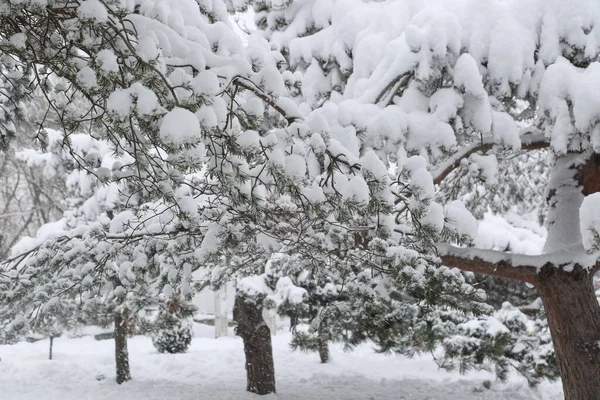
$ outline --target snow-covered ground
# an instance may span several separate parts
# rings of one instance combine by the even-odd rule
[[[133,381],[119,386],[114,381],[114,353],[113,340],[97,341],[91,337],[55,340],[54,361],[47,360],[48,340],[32,343],[21,343],[11,346],[0,346],[0,398],[9,400],[116,400],[255,399],[259,398],[245,392],[244,358],[241,339],[232,336],[213,340],[213,327],[196,324],[196,336],[188,353],[177,355],[157,354],[148,337],[134,337],[129,340],[130,359]],[[375,354],[369,346],[365,345],[345,354],[339,346],[332,346],[331,364],[320,365],[317,355],[292,352],[288,345],[289,335],[281,332],[274,338],[274,353],[276,368],[278,394],[260,398],[290,400],[301,399],[355,399],[376,400],[395,399],[450,400],[481,400],[562,399],[559,383],[544,383],[536,390],[529,389],[523,380],[515,375],[505,384],[494,382],[490,390],[483,389],[482,383],[487,379],[494,381],[493,375],[484,371],[462,375],[440,371],[429,357],[424,356],[410,360],[402,357]],[[98,382],[95,377],[103,373],[107,378]]]

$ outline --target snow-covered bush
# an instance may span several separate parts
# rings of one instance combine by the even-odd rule
[[[191,343],[193,335],[193,327],[192,316],[196,309],[191,303],[176,298],[169,300],[163,300],[157,316],[152,325],[151,335],[153,344],[160,353],[185,353]]]
[[[21,316],[13,317],[11,318],[2,317],[4,318],[0,322],[0,344],[11,345],[16,343],[22,340],[29,331],[29,327],[27,321]]]
[[[177,315],[167,310],[161,310],[158,315],[154,323],[154,328],[152,334],[152,342],[155,348],[161,353],[182,353],[186,352],[192,340],[193,334],[193,327],[190,319],[182,319]]]

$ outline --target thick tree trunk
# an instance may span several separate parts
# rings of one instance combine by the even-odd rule
[[[115,343],[116,378],[118,384],[131,380],[131,376],[130,371],[128,355],[127,340],[128,326],[127,328],[128,313],[126,309],[122,312],[116,312],[114,317]]]
[[[594,269],[589,270],[576,265],[567,271],[555,266],[546,265],[538,274],[536,285],[546,311],[566,400],[584,400],[600,398],[600,307],[594,293],[592,278]],[[578,252],[584,252],[579,225],[579,210],[584,196],[600,191],[600,160],[597,154],[570,153],[557,159],[550,176],[548,187],[549,191],[549,209],[547,218],[548,234],[544,251],[548,253],[564,250]]]
[[[239,294],[236,295],[233,316],[237,324],[236,332],[243,340],[246,359],[247,383],[247,391],[261,395],[264,395],[276,392],[273,356],[270,330],[264,321],[262,315],[262,306],[258,306],[251,300]]]
[[[322,363],[327,363],[329,359],[329,355],[328,342],[326,339],[319,339],[319,354],[321,362]]]
[[[592,275],[589,271],[578,266],[571,272],[566,272],[550,266],[546,266],[540,271],[537,289],[544,304],[552,337],[566,400],[588,400],[600,398],[600,307],[594,293]]]
[[[54,337],[50,336],[49,339],[49,360],[52,360],[53,358],[53,341]]]
[[[562,265],[551,265],[554,260],[546,255],[558,252],[579,255],[584,252],[579,225],[579,210],[585,195],[600,192],[600,154],[570,153],[557,159],[551,173],[548,185],[549,209],[547,219],[548,235],[544,250],[545,255],[530,258],[532,264],[527,264],[528,256],[515,257],[497,252],[488,252],[486,257],[469,254],[469,249],[452,248],[442,245],[438,247],[445,265],[468,271],[518,280],[535,285],[544,304],[555,350],[556,358],[563,385],[565,400],[587,400],[600,398],[600,307],[594,293],[592,279],[594,272],[600,270],[600,261],[588,269],[574,264],[571,259]],[[540,261],[547,263],[538,273]]]

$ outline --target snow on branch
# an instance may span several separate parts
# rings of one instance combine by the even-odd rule
[[[448,244],[438,244],[436,248],[443,265],[465,271],[518,280],[536,285],[538,273],[545,266],[561,268],[567,271],[572,269],[577,265],[591,269],[592,273],[600,269],[600,263],[597,262],[598,254],[588,254],[580,247],[569,248],[556,252],[536,256],[516,254],[498,251],[473,248],[461,248]]]
[[[496,144],[494,138],[490,137],[478,143],[474,143],[468,146],[463,147],[460,151],[431,173],[433,174],[434,180],[434,184],[440,184],[450,173],[461,165],[461,161],[478,152],[491,150]],[[534,133],[533,134],[529,127],[526,133],[522,134],[520,138],[521,142],[521,150],[528,151],[542,149],[548,147],[549,143],[542,133]]]
[[[236,77],[232,82],[233,86],[234,85],[253,92],[256,96],[262,100],[285,118],[288,122],[289,125],[296,120],[301,118],[298,112],[294,112],[297,110],[292,110],[286,109],[285,105],[270,96],[266,94],[258,87],[251,81],[242,77]]]
[[[451,268],[456,268],[465,271],[499,277],[514,279],[532,284],[536,283],[537,268],[532,265],[518,265],[513,258],[518,255],[490,250],[484,250],[468,248],[460,248],[445,244],[439,244],[437,247],[438,253],[444,265]]]

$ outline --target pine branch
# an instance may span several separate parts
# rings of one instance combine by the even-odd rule
[[[600,262],[596,262],[596,256],[587,254],[581,249],[568,249],[558,252],[534,256],[523,255],[491,250],[486,250],[474,248],[461,248],[447,244],[438,244],[436,248],[443,265],[464,271],[517,280],[536,286],[538,282],[538,272],[544,267],[560,268],[575,264],[580,265],[584,268],[589,267],[592,273],[600,269]]]
[[[395,77],[392,81],[389,82],[379,94],[375,100],[375,104],[378,104],[389,91],[399,84],[400,87],[406,85],[412,77],[414,72],[409,71]],[[392,98],[397,89],[392,91]]]
[[[238,77],[232,80],[232,84],[252,92],[258,97],[275,110],[285,118],[288,122],[290,124],[298,118],[289,116],[287,112],[283,108],[278,105],[276,101],[266,94],[253,83],[249,80],[247,80],[253,84],[251,85],[242,81],[243,77]]]
[[[452,157],[443,165],[436,170],[431,172],[434,178],[434,184],[439,184],[453,171],[460,166],[462,160],[467,158],[473,154],[479,152],[491,150],[496,144],[493,138],[490,137],[479,143],[474,143],[461,149],[461,151]],[[549,142],[547,142],[543,134],[539,133],[533,133],[529,130],[521,136],[521,151],[529,151],[543,149],[549,147]]]
[[[496,251],[465,248],[460,248],[449,245],[442,244],[437,246],[438,254],[442,260],[442,263],[448,267],[455,268],[465,271],[506,278],[514,279],[535,285],[537,281],[537,268],[533,266],[533,262],[528,263],[524,260],[520,260],[525,265],[521,265],[515,259],[518,255]],[[524,258],[528,256],[520,256]]]

